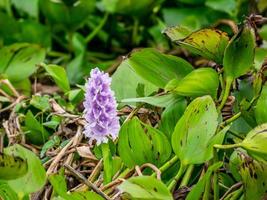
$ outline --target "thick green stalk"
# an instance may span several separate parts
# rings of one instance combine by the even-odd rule
[[[231,144],[225,145],[215,144],[214,147],[218,149],[230,149],[234,148],[241,147],[241,144],[237,143],[238,144]]]
[[[178,156],[175,155],[171,160],[167,161],[164,165],[159,168],[159,169],[161,172],[161,173],[167,170],[168,169],[175,163],[179,160]],[[155,177],[156,175],[156,173],[153,173],[152,176]]]
[[[168,186],[169,191],[171,191],[171,193],[174,189],[179,180],[182,176],[185,170],[186,170],[186,166],[181,163],[180,167],[178,171],[178,172],[174,178],[170,183]]]
[[[193,171],[194,169],[194,165],[189,165],[189,167],[188,167],[184,176],[179,187],[187,186],[190,179]]]
[[[202,199],[205,200],[209,200],[210,191],[211,185],[211,181],[209,180],[207,180],[205,185],[205,189],[204,194]]]
[[[214,196],[214,200],[219,200],[219,188],[218,175],[218,171],[217,169],[214,173],[213,180],[213,184]],[[213,163],[216,163],[218,160],[217,149],[213,148]]]

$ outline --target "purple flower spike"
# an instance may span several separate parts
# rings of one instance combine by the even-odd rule
[[[114,96],[114,92],[110,89],[111,79],[107,73],[101,72],[98,68],[94,68],[96,69],[91,70],[90,77],[86,85],[86,91],[84,104],[85,110],[84,109],[85,117],[87,123],[84,133],[89,139],[89,143],[96,139],[98,145],[102,143],[107,143],[110,135],[113,140],[117,138],[120,127],[119,121],[116,110],[117,104]]]

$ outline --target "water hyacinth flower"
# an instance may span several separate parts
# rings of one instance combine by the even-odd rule
[[[84,109],[85,118],[87,122],[84,133],[89,139],[89,143],[92,143],[93,140],[96,140],[97,144],[98,145],[102,143],[107,143],[110,136],[113,140],[117,138],[120,127],[119,120],[117,116],[117,109],[116,111],[117,104],[115,99],[114,94],[110,87],[111,83],[111,79],[107,73],[101,72],[98,68],[94,68],[96,69],[91,70],[90,77],[86,84],[86,88],[85,99],[84,103],[85,111]]]

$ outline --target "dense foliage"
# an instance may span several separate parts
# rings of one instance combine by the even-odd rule
[[[267,199],[267,87],[266,83],[267,43],[267,4],[265,0],[252,1],[246,0],[127,0],[0,0],[0,199],[6,200],[49,199],[57,200],[108,199],[164,200],[181,199],[194,200],[198,199],[231,200],[242,199]]]

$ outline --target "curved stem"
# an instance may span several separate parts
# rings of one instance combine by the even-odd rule
[[[98,33],[103,27],[107,21],[109,14],[110,13],[106,12],[103,18],[97,27],[85,38],[86,43],[89,43]]]
[[[221,103],[218,108],[218,110],[222,110],[224,106],[227,101],[227,99],[229,95],[231,87],[233,80],[233,78],[229,77],[226,78],[226,83],[223,97]]]
[[[186,166],[181,163],[180,167],[178,171],[178,172],[174,178],[170,183],[168,186],[169,191],[171,191],[171,193],[174,189],[179,180],[183,174],[186,168]]]
[[[220,126],[224,127],[225,126],[231,123],[237,119],[241,116],[241,112],[239,112],[233,116],[220,124]]]
[[[169,168],[180,159],[178,157],[176,154],[171,160],[167,161],[164,165],[159,168],[159,169],[161,172],[161,173],[165,171]],[[151,176],[155,177],[156,175],[156,173],[153,173]]]

